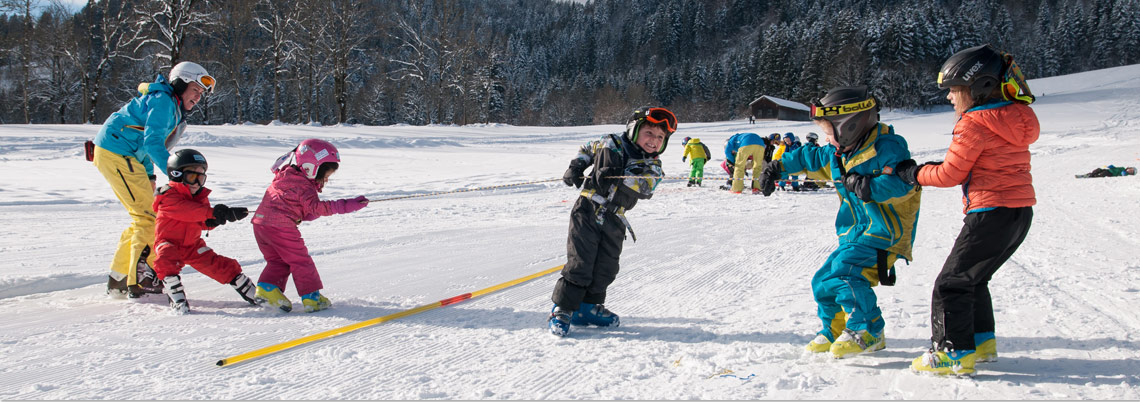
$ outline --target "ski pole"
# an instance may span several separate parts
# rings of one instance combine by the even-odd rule
[[[500,290],[538,278],[560,270],[564,267],[560,265],[534,274],[519,278],[480,290],[460,295],[396,313],[364,321],[270,346],[219,360],[215,364],[220,367],[228,366],[244,361],[254,359],[316,341],[330,338],[340,335],[437,308],[454,304]]]
[[[740,178],[736,178],[728,176],[705,176],[699,177],[677,176],[665,176],[657,178],[663,180],[724,180],[745,181],[756,180],[748,177]],[[801,179],[778,179],[775,181],[789,181],[806,182],[829,183],[841,183],[841,181],[833,180]],[[648,176],[608,176],[605,178],[644,178]]]

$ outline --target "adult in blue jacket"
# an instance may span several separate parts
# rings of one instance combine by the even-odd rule
[[[161,293],[162,287],[152,268],[154,260],[153,245],[155,237],[155,213],[153,207],[156,173],[153,166],[158,165],[163,175],[172,149],[185,127],[184,114],[198,104],[204,94],[212,90],[215,80],[202,66],[191,62],[182,62],[171,68],[169,82],[160,74],[153,83],[142,83],[139,87],[139,94],[107,119],[95,139],[94,164],[107,181],[132,218],[130,226],[122,232],[111,266],[106,292],[113,297],[137,297],[144,293]]]
[[[754,133],[736,133],[727,140],[725,148],[726,161],[734,161],[733,181],[731,191],[738,194],[743,192],[743,180],[747,170],[747,159],[753,159],[752,185],[753,193],[758,193],[760,189],[758,179],[763,166],[766,149],[766,143],[763,138]]]
[[[885,348],[884,322],[872,287],[881,283],[893,285],[893,263],[900,257],[910,262],[920,198],[920,187],[910,185],[891,173],[895,165],[910,158],[906,141],[889,126],[878,121],[879,106],[866,87],[841,87],[833,89],[821,100],[813,101],[813,119],[826,133],[829,144],[821,147],[800,147],[765,165],[761,180],[765,196],[771,194],[781,173],[829,169],[831,177],[842,182],[837,188],[840,203],[835,223],[839,244],[812,278],[812,288],[823,328],[806,349],[817,353],[830,352],[835,359]]]

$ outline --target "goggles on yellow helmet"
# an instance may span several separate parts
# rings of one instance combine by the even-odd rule
[[[1035,101],[1035,97],[1031,92],[1022,72],[1013,59],[1013,56],[1007,53],[1003,55],[1006,67],[1002,79],[1001,87],[1004,100],[1026,104],[1030,104]]]

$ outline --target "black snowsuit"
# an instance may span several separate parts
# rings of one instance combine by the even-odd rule
[[[1031,225],[1033,213],[1031,207],[1009,208],[999,207],[991,210],[967,214],[961,231],[942,269],[935,282],[932,300],[932,341],[938,350],[972,350],[976,349],[974,333],[995,332],[995,322],[988,284],[994,274],[1012,255],[1025,239]]]
[[[617,276],[619,269],[619,260],[628,223],[623,213],[633,208],[638,199],[649,199],[664,174],[657,153],[645,153],[624,135],[610,134],[581,147],[578,156],[570,165],[582,168],[593,165],[593,171],[586,178],[581,192],[571,212],[567,245],[567,259],[552,295],[552,301],[566,311],[577,311],[581,303],[600,304],[605,302],[607,289]],[[606,179],[607,176],[641,176],[637,178]]]

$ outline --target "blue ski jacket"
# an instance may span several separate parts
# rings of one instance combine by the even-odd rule
[[[161,172],[165,173],[166,162],[170,155],[169,151],[177,142],[185,125],[179,99],[173,95],[173,89],[162,75],[158,75],[155,82],[139,84],[139,95],[127,103],[119,110],[108,117],[94,141],[97,146],[119,155],[134,157],[144,166],[149,177],[154,175],[154,165],[158,165]]]
[[[743,146],[752,145],[759,145],[763,148],[766,144],[762,137],[754,133],[737,133],[730,137],[727,141],[725,148],[725,152],[726,160],[734,163],[736,160],[735,152]]]
[[[840,244],[855,243],[896,253],[910,261],[919,210],[921,187],[907,184],[897,176],[889,173],[898,163],[911,157],[905,138],[895,134],[892,126],[880,123],[871,132],[860,148],[845,154],[837,154],[835,146],[829,144],[824,146],[800,147],[783,155],[781,161],[784,172],[813,171],[828,167],[832,179],[841,181],[845,173],[855,173],[871,177],[872,202],[864,202],[841,184],[835,185],[841,202],[836,218],[835,225]]]

